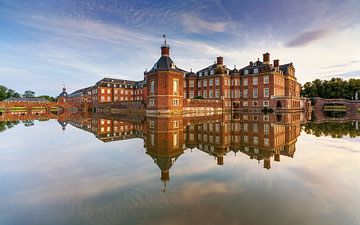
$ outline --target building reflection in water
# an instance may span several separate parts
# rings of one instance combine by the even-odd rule
[[[295,144],[300,133],[301,129],[301,122],[305,121],[304,116],[300,113],[269,114],[257,113],[231,113],[227,114],[203,115],[192,116],[194,115],[184,116],[180,115],[167,117],[146,117],[142,115],[85,114],[68,115],[57,119],[63,130],[69,124],[92,133],[100,140],[104,142],[118,141],[135,138],[143,138],[146,152],[158,166],[161,172],[160,178],[164,183],[165,187],[170,178],[170,170],[178,158],[183,154],[185,149],[197,149],[206,153],[216,159],[217,165],[222,166],[226,161],[226,155],[232,152],[236,154],[241,153],[247,155],[250,159],[255,160],[262,164],[264,169],[270,169],[272,160],[279,162],[282,156],[293,157],[296,149]]]

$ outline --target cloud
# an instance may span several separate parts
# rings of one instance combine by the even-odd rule
[[[295,47],[304,46],[312,42],[325,37],[331,34],[331,30],[327,29],[322,29],[318,30],[315,30],[309,31],[302,33],[289,42],[287,44],[288,47]]]
[[[189,14],[184,14],[182,20],[182,24],[185,30],[191,33],[197,33],[208,32],[212,33],[225,32],[228,28],[228,23],[222,22],[210,22]]]

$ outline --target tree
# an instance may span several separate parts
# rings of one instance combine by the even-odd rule
[[[30,90],[26,90],[28,91],[25,91],[22,97],[27,98],[34,98],[35,96],[35,92]]]
[[[8,90],[5,86],[1,85],[0,86],[0,101],[2,101],[7,98],[7,90]]]
[[[307,82],[302,86],[301,95],[305,97],[311,97],[332,98],[339,98],[352,99],[357,91],[360,95],[360,79],[349,79],[349,81],[344,80],[341,78],[333,78],[329,80],[324,80],[316,79],[311,82]]]
[[[40,95],[42,96],[38,96],[38,98],[43,98],[49,100],[47,101],[52,101],[52,102],[56,101],[56,98],[55,98],[51,96],[45,95]]]

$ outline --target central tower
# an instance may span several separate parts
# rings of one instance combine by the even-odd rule
[[[153,114],[157,115],[162,114],[181,114],[183,106],[183,87],[184,77],[185,71],[177,67],[170,57],[170,47],[167,43],[165,34],[164,36],[164,42],[161,47],[161,56],[150,71],[145,73],[145,79],[148,87],[147,89],[146,110],[147,114]]]

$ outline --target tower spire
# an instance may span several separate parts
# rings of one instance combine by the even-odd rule
[[[166,45],[167,44],[166,35],[167,34],[163,34],[164,41],[164,45]]]
[[[161,47],[161,55],[164,56],[169,56],[170,47],[167,43],[166,34],[163,34],[164,42]]]

